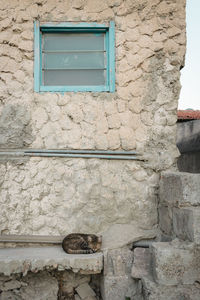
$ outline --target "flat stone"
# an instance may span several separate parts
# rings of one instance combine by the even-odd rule
[[[148,275],[150,272],[150,250],[147,248],[139,248],[139,247],[134,249],[134,260],[132,268],[131,274],[133,278],[139,279],[143,277]]]
[[[103,272],[104,276],[124,276],[128,275],[128,277],[131,273],[131,269],[133,264],[133,251],[131,251],[128,247],[124,247],[124,248],[115,249],[106,251],[104,253],[104,268]]]
[[[36,272],[42,270],[48,269],[67,270],[71,270],[75,272],[87,271],[88,275],[91,270],[91,274],[100,273],[103,268],[103,253],[85,254],[68,254],[63,251],[61,247],[41,247],[39,248],[14,248],[0,249],[0,273],[8,276],[14,273],[22,273],[26,275],[28,271]]]
[[[142,283],[144,296],[144,300],[179,300],[177,299],[184,300],[190,300],[188,299],[195,300],[199,300],[200,298],[200,290],[199,286],[195,284],[193,285],[189,285],[169,286],[161,285],[154,282],[152,279],[145,277],[146,278],[142,278]]]
[[[174,208],[173,211],[173,226],[174,232],[177,237],[182,240],[188,240],[197,244],[200,245],[200,208],[198,207],[190,207],[186,208]]]
[[[185,245],[187,244],[179,244],[163,242],[158,242],[151,245],[152,268],[153,276],[154,280],[159,284],[168,286],[172,286],[180,284],[193,284],[197,281],[200,281],[200,273],[199,260],[200,250],[193,244]]]
[[[156,237],[158,231],[154,230],[145,230],[139,229],[137,225],[131,224],[113,224],[108,230],[103,233],[102,234],[103,238],[102,243],[102,248],[103,250],[108,249],[114,249],[121,248],[127,245],[140,240],[145,239],[150,239]]]
[[[161,176],[159,196],[160,196],[160,202],[166,204],[170,206],[193,206],[200,205],[200,174],[192,174],[184,172],[163,172]]]
[[[82,299],[84,300],[90,297],[91,299],[91,297],[95,297],[96,295],[95,293],[89,285],[88,283],[84,283],[80,285],[76,288],[76,291],[81,298]]]
[[[105,276],[102,278],[101,285],[101,293],[103,300],[122,300],[126,299],[127,291],[129,291],[130,295],[130,299],[135,299],[134,297],[137,292],[137,286],[133,279],[129,276],[128,275],[124,275],[122,276]]]

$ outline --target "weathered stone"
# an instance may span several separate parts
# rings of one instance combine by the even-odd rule
[[[136,224],[113,224],[108,230],[103,233],[102,249],[115,249],[120,248],[127,245],[139,240],[148,238],[152,238],[156,236],[156,231],[154,230],[142,230],[137,227]],[[120,239],[118,238],[120,235]]]
[[[195,205],[200,205],[200,196],[199,198],[200,190],[200,175],[198,174],[194,174],[179,172],[163,172],[161,177],[160,186],[159,196],[161,202],[166,204],[170,206],[185,206],[192,205],[197,206]]]
[[[102,269],[103,257],[103,253],[97,253],[90,255],[71,255],[67,254],[59,247],[48,247],[46,248],[42,247],[40,248],[30,248],[0,249],[0,273],[7,275],[7,276],[13,273],[20,273],[27,274],[28,271],[33,271],[31,272],[47,269],[52,269],[73,270],[77,272],[81,270],[91,270],[92,274],[94,273],[100,273]]]
[[[8,147],[15,148],[19,148],[24,146],[25,145],[30,144],[26,142],[28,141],[33,141],[32,132],[32,130],[30,124],[30,112],[28,112],[26,106],[22,105],[15,105],[9,104],[4,107],[1,112],[0,121],[0,128],[1,126],[0,133],[0,147],[3,148]]]
[[[76,289],[76,291],[81,298],[81,299],[86,300],[90,298],[95,297],[96,295],[95,293],[89,285],[88,283],[86,283],[79,285]]]
[[[114,150],[119,148],[120,146],[120,140],[118,131],[116,129],[112,129],[108,132],[107,136],[109,147],[109,148]]]
[[[135,248],[134,251],[134,259],[132,268],[131,273],[131,275],[133,278],[140,279],[150,274],[150,258],[151,260],[150,254],[150,250],[146,248]]]
[[[200,209],[199,207],[195,207],[189,208],[174,208],[173,211],[173,228],[175,235],[179,238],[183,240],[190,240],[188,241],[194,242],[199,245],[200,243]]]
[[[136,145],[135,137],[133,129],[125,126],[122,126],[120,129],[120,136],[122,147],[124,150],[128,150],[135,149]]]
[[[7,281],[2,284],[1,283],[0,289],[3,291],[7,291],[15,289],[19,289],[22,285],[23,287],[23,282],[21,282],[17,280],[9,280],[11,281]]]
[[[144,295],[144,300],[167,300],[165,299],[172,300],[184,299],[191,300],[199,300],[200,296],[200,290],[198,285],[187,285],[169,286],[171,287],[164,285],[156,284],[153,280],[146,277],[147,278],[142,278],[142,283]]]
[[[21,279],[21,287],[19,286],[14,288],[7,292],[2,292],[0,298],[4,300],[9,300],[7,299],[16,300],[20,300],[22,299],[27,300],[31,299],[36,300],[42,299],[40,300],[55,300],[57,299],[58,287],[58,283],[56,279],[52,276],[46,272],[41,272],[43,273],[38,273],[36,274],[30,273],[26,276]]]
[[[105,251],[104,252],[104,276],[121,276],[130,275],[133,262],[133,253],[127,246],[122,248]]]
[[[118,114],[114,114],[110,116],[108,116],[108,124],[109,128],[113,129],[114,128],[119,128],[121,124],[120,121],[119,115]]]
[[[158,208],[159,216],[159,224],[160,228],[164,234],[169,235],[173,234],[172,233],[173,226],[171,225],[173,224],[172,217],[172,213],[170,208],[166,206],[162,206]]]
[[[125,298],[129,289],[129,293],[130,299],[136,299],[134,298],[137,292],[137,285],[132,278],[131,279],[128,275],[124,275],[122,276],[106,276],[102,278],[101,285],[101,294],[103,298],[103,300],[120,300],[125,299]]]
[[[33,51],[33,45],[32,41],[21,41],[18,46],[20,49],[27,51]]]
[[[193,247],[189,246],[178,245],[178,246],[169,243],[163,242],[161,243],[153,243],[151,247],[152,263],[153,276],[156,282],[161,285],[172,286],[180,284],[193,284],[200,279],[200,266],[198,262],[199,256],[199,249],[196,253]]]

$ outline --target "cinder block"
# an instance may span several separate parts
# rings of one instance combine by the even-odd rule
[[[182,172],[163,172],[161,176],[159,193],[160,201],[163,204],[170,206],[192,206],[200,205],[200,174],[194,174]]]
[[[200,208],[198,207],[187,207],[189,208],[184,208],[178,209],[180,208],[174,208],[173,211],[173,229],[176,236],[180,239],[184,240],[188,240],[192,242],[194,242],[199,245],[200,243]]]
[[[200,251],[193,245],[173,245],[170,243],[161,242],[159,243],[153,243],[150,249],[151,250],[153,278],[157,283],[169,286],[181,284],[192,284],[196,281],[200,281],[200,268],[199,259]]]
[[[131,274],[133,278],[139,279],[145,276],[149,275],[150,271],[150,250],[147,248],[139,248],[139,247],[134,249],[134,261]]]
[[[148,278],[143,278],[142,281],[144,300],[184,300],[185,299],[190,300],[199,300],[200,298],[200,289],[195,285],[190,285],[168,286],[157,284],[152,280]]]

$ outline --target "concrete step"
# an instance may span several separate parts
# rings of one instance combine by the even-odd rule
[[[161,242],[157,243],[153,243],[150,249],[151,253],[153,277],[156,283],[163,285],[170,286],[181,284],[194,284],[195,281],[200,281],[200,265],[199,261],[200,251],[195,244],[187,244],[176,243]]]
[[[61,247],[44,247],[36,248],[30,247],[32,248],[8,248],[0,249],[0,273],[8,276],[14,273],[22,273],[26,275],[28,271],[34,272],[47,269],[53,269],[62,271],[65,270],[71,270],[75,272],[79,272],[83,274],[92,274],[101,273],[103,266],[103,253],[85,254],[68,254],[63,251]]]
[[[160,184],[159,194],[160,200],[160,204],[165,206],[176,207],[191,206],[195,206],[200,205],[200,174],[194,174],[182,172],[163,172],[161,177]]]

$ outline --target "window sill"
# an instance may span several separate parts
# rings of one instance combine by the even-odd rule
[[[110,91],[109,86],[40,86],[39,91],[42,92],[105,92]]]

